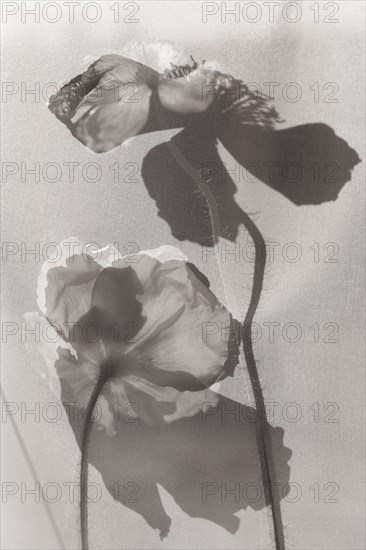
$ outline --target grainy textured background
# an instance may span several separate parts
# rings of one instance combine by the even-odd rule
[[[197,59],[216,59],[227,73],[248,82],[280,82],[274,101],[287,129],[300,124],[320,122],[330,125],[362,158],[336,200],[317,206],[297,206],[261,182],[251,183],[241,175],[235,201],[247,212],[258,212],[256,222],[265,238],[280,243],[268,268],[260,307],[255,320],[264,331],[256,346],[265,397],[277,403],[272,424],[284,430],[284,445],[293,452],[290,464],[291,497],[281,502],[288,548],[303,550],[356,550],[364,548],[363,513],[364,502],[363,431],[364,348],[362,314],[364,253],[360,236],[363,229],[364,191],[363,169],[364,83],[364,2],[358,1],[337,2],[339,23],[324,24],[324,3],[320,3],[320,22],[315,24],[309,2],[301,2],[303,15],[297,23],[286,23],[279,12],[270,24],[265,7],[258,23],[236,22],[230,16],[224,24],[216,14],[203,23],[201,2],[145,2],[139,2],[138,23],[113,23],[109,2],[102,2],[102,17],[95,25],[84,21],[77,7],[74,24],[67,21],[66,7],[59,23],[35,22],[29,16],[23,24],[18,13],[3,25],[3,81],[33,87],[39,81],[41,92],[48,82],[65,82],[84,68],[87,61],[107,51],[119,51],[129,40],[154,38],[178,43]],[[26,244],[58,242],[73,234],[83,241],[101,244],[135,242],[141,250],[169,243],[178,245],[209,278],[214,292],[242,320],[250,297],[252,267],[243,260],[236,262],[234,256],[211,255],[204,263],[200,245],[175,241],[166,222],[160,218],[138,171],[135,183],[114,182],[110,166],[115,162],[134,162],[140,167],[146,152],[169,137],[163,133],[137,138],[132,146],[97,157],[104,176],[95,184],[78,177],[71,184],[65,169],[56,183],[15,175],[3,183],[4,222],[2,240]],[[171,491],[158,487],[164,507],[172,520],[170,535],[163,540],[139,514],[114,501],[107,490],[99,501],[89,507],[91,548],[271,548],[272,540],[267,513],[250,507],[237,513],[241,523],[235,533],[209,520],[191,517],[179,507],[179,475],[172,470],[178,485]],[[77,142],[47,109],[46,101],[17,93],[3,103],[3,161],[32,164],[79,162],[81,167],[96,157]],[[70,504],[66,490],[55,504],[35,503],[31,496],[21,503],[20,490],[4,506],[3,549],[79,548],[77,499]],[[61,484],[77,480],[79,457],[73,432],[65,417],[55,425],[42,419],[37,423],[30,417],[22,424],[20,414],[14,417],[41,485],[51,481]],[[3,347],[3,385],[7,400],[32,406],[38,401],[42,405],[59,399],[36,374],[39,355],[27,352],[17,333]],[[3,263],[3,320],[20,323],[24,312],[36,310],[35,287],[40,265],[30,256],[24,263],[18,253]],[[34,479],[8,419],[3,425],[3,480],[33,485]],[[244,404],[252,400],[239,373],[234,380],[220,385],[219,392]],[[295,104],[285,100],[280,92],[287,82],[297,82],[302,88],[302,98]],[[303,331],[300,341],[291,344],[281,336],[284,324],[296,321]],[[289,241],[301,246],[301,256],[297,262],[286,261],[280,252]],[[322,88],[328,81],[338,84],[337,103],[325,103]],[[324,343],[326,322],[339,324],[338,343]],[[323,247],[330,242],[338,245],[337,263],[324,262],[331,250]],[[273,343],[269,340],[267,322],[278,322]],[[310,85],[320,82],[320,101],[316,103]],[[90,479],[103,484],[99,471],[91,466]],[[219,149],[229,168],[235,162],[224,148]],[[320,342],[314,342],[313,323],[320,323]],[[227,456],[234,452],[227,441],[220,451]],[[56,537],[49,513],[61,533],[63,543]],[[319,243],[320,259],[314,262],[314,243]],[[339,487],[334,503],[328,501],[334,487]],[[257,456],[254,441],[247,454]],[[179,464],[175,467],[194,467],[194,455],[191,464]],[[335,423],[326,422],[333,410]],[[233,246],[222,239],[220,245]],[[319,405],[319,420],[314,416]]]

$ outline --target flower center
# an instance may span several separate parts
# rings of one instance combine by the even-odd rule
[[[116,378],[117,374],[118,368],[117,362],[112,360],[107,360],[103,364],[102,363],[100,376],[103,382],[104,383],[111,379]]]

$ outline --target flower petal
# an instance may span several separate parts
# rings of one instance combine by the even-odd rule
[[[60,394],[60,384],[55,367],[55,363],[59,357],[60,343],[60,337],[54,328],[45,317],[37,312],[28,312],[23,315],[26,329],[35,333],[36,337],[26,341],[26,349],[27,353],[31,354],[36,351],[41,356],[42,360],[37,359],[34,363],[36,370],[39,375],[47,384],[50,390],[56,394]],[[62,341],[62,346],[66,348],[71,352],[73,348],[68,344]]]
[[[167,386],[180,390],[199,391],[225,376],[231,375],[238,361],[237,335],[233,332],[233,321],[230,314],[192,270],[187,262],[177,259],[182,257],[174,247],[163,247],[157,251],[139,254],[138,262],[127,267],[121,258],[98,276],[93,291],[91,306],[94,321],[102,328],[104,343],[107,347],[107,357],[116,364],[118,372],[127,375],[134,371],[144,379],[161,386]],[[136,342],[126,342],[120,333],[119,339],[112,338],[110,328],[117,325],[121,328],[129,325],[136,328]],[[127,354],[129,358],[122,358]]]
[[[157,260],[161,263],[165,263],[167,261],[176,260],[186,262],[189,260],[182,251],[176,247],[169,245],[163,245],[155,249],[152,249],[144,251],[140,251],[136,256],[142,255],[146,255]]]
[[[231,315],[206,286],[197,277],[186,262],[173,260],[160,263],[150,257],[141,255],[138,263],[133,267],[145,291],[139,299],[143,305],[142,316],[145,320],[137,336],[138,342],[132,345],[128,352],[133,354],[136,361],[145,368],[149,380],[155,380],[158,385],[167,385],[183,390],[185,385],[187,390],[200,389],[213,383],[216,379],[233,372],[232,358],[237,365],[238,355],[236,335],[233,331],[233,321]],[[225,365],[229,369],[226,373]]]
[[[112,54],[103,56],[90,66],[83,74],[79,75],[63,86],[59,92],[50,98],[49,108],[62,122],[66,124],[75,137],[94,152],[99,153],[108,151],[120,145],[126,140],[138,134],[147,123],[150,112],[150,104],[151,88],[157,80],[158,73],[146,66],[131,59],[119,55]]]
[[[207,112],[210,107],[214,104],[216,97],[215,82],[217,77],[220,73],[216,71],[209,71],[203,68],[198,68],[188,75],[175,79],[171,79],[163,77],[160,78],[158,88],[158,95],[162,106],[169,111],[182,114],[195,114]]]
[[[73,128],[73,133],[78,140],[95,153],[101,153],[109,151],[117,147],[129,139],[139,134],[146,124],[149,118],[151,90],[148,86],[141,84],[138,87],[132,84],[132,91],[120,92],[117,87],[113,90],[108,90],[102,85],[98,86],[97,91],[100,95],[97,100],[93,97],[88,98],[83,104],[77,116],[83,115],[72,120]],[[126,95],[131,93],[135,94],[130,103]]]
[[[55,326],[56,330],[62,334],[67,341],[70,337],[72,328],[84,314],[90,311],[92,289],[98,275],[103,269],[95,259],[84,253],[82,243],[74,239],[68,239],[59,244],[61,252],[55,262],[53,258],[43,264],[37,283],[37,303],[40,309],[51,323]]]

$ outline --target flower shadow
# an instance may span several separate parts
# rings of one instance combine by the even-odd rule
[[[238,189],[230,174],[234,172],[251,185],[265,184],[299,206],[312,204],[316,205],[335,200],[346,183],[351,180],[352,170],[360,161],[358,154],[326,124],[317,123],[298,126],[283,130],[268,128],[224,114],[214,128],[207,124],[207,118],[201,124],[199,119],[174,136],[170,141],[152,148],[145,157],[142,166],[142,176],[149,194],[156,203],[158,215],[168,223],[173,236],[180,241],[186,240],[208,246],[215,244],[220,237],[236,241],[240,224],[248,225],[247,215],[233,198]],[[213,197],[210,205],[207,198],[197,187],[197,183],[180,159],[181,155],[195,171],[197,178],[206,183]],[[227,169],[219,156],[216,137],[234,158],[235,165]],[[210,208],[217,209],[219,222],[213,235]]]
[[[117,435],[113,438],[107,438],[97,430],[93,430],[89,448],[89,461],[100,473],[106,487],[115,501],[141,515],[152,528],[159,530],[162,539],[168,535],[172,521],[167,507],[159,492],[158,486],[164,487],[184,513],[193,518],[204,518],[221,526],[231,533],[236,533],[241,520],[234,514],[249,507],[258,511],[265,507],[265,493],[258,461],[256,435],[256,424],[258,420],[255,409],[206,390],[204,411],[191,417],[152,427],[127,415],[121,415],[116,425]],[[272,445],[276,449],[277,459],[276,468],[278,488],[281,500],[290,492],[289,480],[290,469],[288,462],[292,453],[283,443],[284,429],[271,427],[270,432]],[[80,446],[80,436],[85,421],[81,412],[75,409],[70,425]],[[171,403],[160,403],[162,416],[171,413]],[[62,384],[62,400],[66,403],[69,399],[67,386]],[[91,506],[90,515],[94,514]],[[156,408],[156,401],[152,406]]]
[[[358,155],[342,138],[338,137],[330,126],[322,123],[305,124],[282,130],[273,130],[247,124],[239,124],[235,121],[227,121],[221,125],[219,134],[221,142],[234,158],[236,162],[252,175],[251,181],[261,181],[284,196],[296,205],[318,205],[328,201],[336,200],[344,185],[351,180],[353,168],[361,161]]]

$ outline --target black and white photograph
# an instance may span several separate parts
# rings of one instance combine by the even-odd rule
[[[1,550],[365,550],[365,515],[365,27],[366,0],[230,1],[174,0],[1,1],[1,7],[1,471]]]

